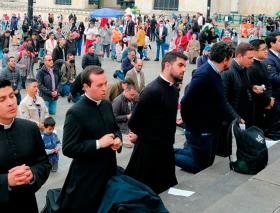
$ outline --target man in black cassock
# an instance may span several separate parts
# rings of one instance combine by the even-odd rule
[[[87,66],[81,75],[81,80],[86,94],[74,105],[67,112],[64,126],[63,139],[63,154],[68,157],[73,159],[67,176],[59,198],[59,212],[76,213],[81,213],[96,212],[102,200],[106,185],[109,179],[116,174],[117,168],[116,155],[116,151],[120,152],[122,143],[121,141],[122,137],[114,117],[111,103],[105,99],[107,79],[103,69],[97,66]]]
[[[176,52],[171,52],[166,54],[162,61],[162,71],[159,77],[150,83],[143,91],[140,96],[139,101],[134,110],[128,122],[130,130],[138,136],[131,158],[125,172],[125,174],[149,186],[152,190],[158,194],[177,184],[177,180],[175,174],[175,157],[173,147],[175,141],[176,121],[177,111],[178,105],[179,91],[173,84],[178,81],[182,81],[185,71],[187,57],[183,54]]]
[[[16,118],[17,112],[17,101],[12,87],[10,81],[0,76],[0,212],[3,213],[24,212],[33,213],[38,213],[38,209],[35,194],[46,181],[49,175],[51,166],[48,162],[48,158],[45,151],[43,141],[36,123],[22,119]]]

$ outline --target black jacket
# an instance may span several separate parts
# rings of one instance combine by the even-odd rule
[[[8,38],[8,42],[6,47],[4,47],[5,41],[5,34],[2,34],[0,37],[0,49],[9,48],[9,42],[10,38]]]
[[[35,44],[33,38],[32,41],[32,45],[34,52],[39,52],[40,48],[40,44],[38,39],[36,39],[36,46]]]
[[[48,39],[50,37],[46,34],[44,34],[40,33],[38,36],[39,43],[39,47],[41,48],[45,48],[45,44],[46,40],[42,39],[44,38]]]
[[[101,68],[101,62],[100,62],[97,54],[92,54],[88,53],[84,55],[82,59],[82,66],[83,70],[86,66],[93,65],[100,66]]]
[[[239,116],[240,111],[244,110],[245,109],[240,109],[240,102],[241,96],[247,97],[247,99],[243,101],[248,103],[248,102],[252,97],[252,93],[250,84],[248,76],[245,68],[241,67],[234,59],[232,63],[232,64],[228,71],[225,71],[221,73],[224,84],[224,90],[226,105],[226,121],[230,122],[235,119],[241,119],[240,114]],[[247,87],[247,94],[243,94],[242,91],[243,86],[244,82],[246,84],[245,87]],[[246,79],[243,82],[242,79]]]
[[[45,101],[56,100],[58,99],[58,95],[54,98],[52,98],[52,83],[51,76],[47,70],[46,66],[44,65],[37,73],[36,79],[37,79],[39,87],[39,94]],[[56,91],[61,80],[61,77],[58,70],[55,68],[54,67],[53,71],[55,78],[55,89]]]
[[[83,86],[81,82],[81,73],[83,72],[80,72],[77,76],[75,80],[70,89],[71,94],[74,95],[79,94],[81,95],[85,93],[84,89],[83,91]]]
[[[166,27],[164,26],[163,25],[162,39],[162,41],[159,40],[159,34],[160,30],[159,32],[159,27],[155,29],[155,31],[156,41],[165,42],[167,34],[168,34],[168,31]]]
[[[61,59],[65,61],[67,60],[67,53],[65,48],[62,49],[58,44],[54,49],[52,54],[53,60],[54,62],[59,59]],[[63,50],[64,52],[64,59],[63,56]]]
[[[135,36],[135,23],[132,21],[128,22],[128,23],[125,30],[125,35],[128,36]]]
[[[69,40],[67,40],[65,46],[65,48],[68,55],[70,53],[73,54],[75,57],[76,53],[76,42],[74,39],[71,43]]]

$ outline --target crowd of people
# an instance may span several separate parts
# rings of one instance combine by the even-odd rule
[[[265,41],[258,36],[248,42],[239,42],[233,39],[237,35],[235,28],[229,29],[231,18],[225,18],[225,28],[220,32],[215,18],[206,21],[200,12],[191,18],[173,17],[171,23],[162,15],[156,20],[156,15],[144,16],[144,24],[141,17],[134,21],[132,14],[127,14],[124,19],[118,22],[102,18],[97,28],[95,17],[79,23],[74,15],[68,17],[72,27],[66,38],[61,32],[61,27],[47,31],[40,17],[31,25],[24,19],[22,30],[27,29],[27,35],[16,56],[9,56],[9,43],[12,32],[6,29],[0,39],[0,50],[4,53],[2,61],[3,67],[0,76],[0,134],[5,142],[1,146],[0,165],[1,188],[0,209],[4,212],[12,212],[24,209],[29,212],[38,212],[35,194],[48,178],[50,171],[57,172],[60,150],[66,156],[73,159],[63,186],[55,201],[60,212],[97,212],[103,198],[108,181],[118,172],[116,154],[122,152],[122,146],[134,149],[124,174],[148,186],[158,195],[177,184],[175,165],[190,173],[197,173],[213,164],[216,154],[232,154],[231,150],[221,149],[232,121],[236,119],[247,128],[254,125],[271,134],[270,127],[279,122],[280,98],[279,74],[280,70],[280,33],[274,32],[268,34]],[[156,57],[153,61],[159,61],[161,52],[161,71],[159,76],[146,86],[142,61],[148,61],[148,48],[152,49],[149,42],[156,42]],[[68,95],[67,100],[76,103],[66,112],[62,143],[54,130],[56,123],[52,116],[56,113],[58,97]],[[120,61],[121,71],[116,74],[121,80],[107,86],[107,77],[101,64],[105,59]],[[192,81],[185,87],[183,99],[179,100],[179,95],[188,60],[192,64],[197,64],[197,69],[193,71]],[[184,124],[187,147],[174,149],[176,126]],[[31,66],[36,57],[43,57],[43,63],[35,76],[31,76]],[[82,72],[77,74],[75,58],[82,55]],[[59,59],[66,62],[60,67],[53,64]],[[181,105],[181,117],[177,118],[178,101]],[[20,92],[23,87],[28,94],[22,99]],[[173,46],[166,49],[166,44],[173,42]],[[83,43],[85,47],[85,54],[81,53]],[[49,14],[49,21],[54,19],[53,14]],[[53,22],[48,27],[53,28]],[[58,19],[63,20],[62,14]],[[17,111],[21,119],[17,118]]]

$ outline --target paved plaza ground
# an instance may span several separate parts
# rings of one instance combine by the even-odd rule
[[[280,205],[280,178],[279,173],[280,159],[280,146],[275,145],[274,149],[270,150],[271,154],[270,163],[276,162],[269,167],[268,172],[263,172],[257,177],[235,173],[229,170],[228,159],[217,157],[213,166],[200,173],[195,175],[188,173],[176,168],[176,173],[179,184],[174,187],[181,189],[195,191],[195,194],[188,198],[178,196],[170,195],[166,192],[161,195],[164,203],[170,212],[178,213],[187,212],[236,212],[241,213],[246,212],[257,212],[262,213],[271,212],[277,212],[277,209]],[[45,198],[48,189],[62,187],[70,165],[71,159],[64,156],[61,151],[60,156],[59,167],[57,173],[51,173],[49,178],[43,186],[36,194],[39,209],[41,210],[45,204]],[[152,52],[148,54],[151,61],[144,61],[143,70],[147,84],[157,77],[160,73],[161,69],[161,60],[158,62],[154,62],[156,49],[154,41],[152,44]],[[60,96],[57,106],[57,113],[53,116],[57,123],[56,130],[60,139],[62,139],[64,122],[66,112],[74,103],[68,103],[66,97],[62,98]],[[113,74],[116,69],[120,69],[121,64],[110,59],[105,59],[102,63],[102,67],[106,72],[109,84],[115,81]],[[123,147],[122,153],[117,154],[117,161],[119,166],[126,167],[131,155],[132,149]],[[185,140],[182,129],[177,128],[176,135],[176,141],[173,147],[182,147]],[[187,62],[187,66],[185,76],[183,82],[183,88],[188,84],[191,78],[191,71],[196,68],[196,65],[192,65]],[[82,71],[81,64],[81,57],[76,57],[76,65],[78,73]],[[241,205],[242,208],[233,205],[234,201]],[[25,90],[21,90],[22,96],[26,94]],[[10,54],[14,54],[17,50],[13,49]],[[180,91],[180,99],[183,94],[183,90]],[[251,208],[247,207],[247,203],[251,205]]]

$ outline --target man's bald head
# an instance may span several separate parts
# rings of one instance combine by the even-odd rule
[[[142,70],[143,64],[143,60],[139,59],[138,58],[134,66],[136,70],[140,72]]]

